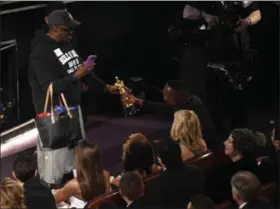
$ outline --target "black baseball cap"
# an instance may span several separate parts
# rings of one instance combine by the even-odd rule
[[[81,23],[73,18],[70,13],[64,10],[54,10],[48,17],[48,25],[61,25],[66,26],[70,28],[75,28],[81,25]]]

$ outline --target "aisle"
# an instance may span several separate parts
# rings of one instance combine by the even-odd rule
[[[148,137],[154,138],[156,134],[162,135],[168,132],[169,123],[161,118],[157,118],[151,115],[144,115],[135,117],[127,118],[119,118],[99,116],[92,116],[88,118],[87,131],[88,137],[99,145],[103,153],[103,159],[105,168],[113,175],[117,175],[121,170],[121,158],[122,146],[123,142],[127,139],[130,134],[137,132],[141,132]],[[1,159],[1,172],[0,177],[1,179],[6,176],[11,176],[12,170],[12,163],[17,154]],[[24,152],[32,154],[36,151],[34,146],[33,148],[23,151]]]

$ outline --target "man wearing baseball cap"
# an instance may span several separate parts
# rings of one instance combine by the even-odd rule
[[[31,53],[29,59],[29,78],[33,96],[33,102],[37,113],[42,113],[44,102],[47,89],[50,83],[53,82],[54,89],[54,93],[59,93],[63,92],[70,104],[74,105],[76,104],[80,104],[81,95],[83,91],[82,84],[86,84],[90,88],[96,88],[96,87],[107,90],[111,93],[116,93],[117,89],[112,86],[106,84],[95,75],[92,71],[95,65],[94,59],[92,62],[85,64],[73,47],[71,41],[74,30],[82,24],[73,18],[66,10],[54,10],[48,17],[48,26],[49,28],[47,34],[40,34],[32,40],[31,49]]]
[[[32,91],[33,103],[37,114],[44,112],[44,106],[47,90],[51,82],[53,85],[53,92],[55,96],[63,92],[69,106],[76,106],[81,104],[81,95],[89,88],[101,91],[107,90],[110,93],[118,93],[116,86],[107,85],[92,72],[95,66],[95,60],[92,56],[85,63],[74,48],[71,42],[73,31],[82,24],[73,18],[66,10],[55,10],[49,14],[47,18],[48,28],[47,34],[39,34],[32,40],[31,49],[31,53],[29,57],[29,81]],[[41,179],[45,180],[49,184],[60,184],[64,175],[72,172],[73,166],[73,148],[69,150],[61,149],[51,151],[49,154],[64,160],[56,161],[52,161],[49,165],[46,157],[39,158],[48,152],[38,146],[37,152],[38,154],[38,168]],[[53,101],[54,105],[59,104],[58,97],[54,96]],[[63,162],[63,165],[56,165],[60,162]]]

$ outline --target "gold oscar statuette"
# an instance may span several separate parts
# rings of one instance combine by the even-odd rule
[[[120,93],[121,98],[124,109],[125,116],[127,116],[135,114],[137,112],[135,107],[133,103],[130,99],[129,97],[129,93],[127,91],[125,87],[124,82],[117,77],[115,77],[115,78],[116,81],[114,85],[117,87]]]

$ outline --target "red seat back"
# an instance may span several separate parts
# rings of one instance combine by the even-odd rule
[[[121,208],[126,206],[126,204],[125,202],[118,191],[119,190],[115,190],[115,191],[110,192],[112,193],[102,195],[87,203],[87,205],[83,208],[96,208],[100,205],[104,203],[113,203],[117,206]]]
[[[216,167],[215,157],[213,152],[212,151],[208,151],[208,152],[204,154],[201,156],[190,159],[186,161],[185,160],[185,164],[189,164],[198,166],[203,172],[207,176],[212,174]]]

